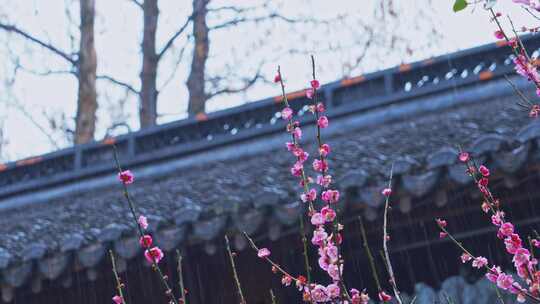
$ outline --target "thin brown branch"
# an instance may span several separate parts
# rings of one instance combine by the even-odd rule
[[[361,216],[358,216],[363,243],[364,249],[368,258],[371,269],[372,275],[376,284],[378,291],[382,290],[380,282],[378,277],[377,270],[373,256],[371,252],[367,238],[366,231],[364,226],[363,221]]]
[[[138,232],[140,237],[144,237],[145,233],[142,228],[137,219],[138,219],[137,214],[135,210],[135,204],[134,200],[129,193],[128,188],[126,183],[122,183],[122,189],[123,195],[127,202],[132,218],[135,223]],[[163,274],[161,269],[154,258],[151,263],[153,270],[157,273],[166,295],[168,296],[171,303],[174,304],[179,304],[172,291],[167,280],[169,279]],[[120,175],[123,171],[119,160],[118,151],[116,145],[112,145],[113,151],[114,161],[117,170]]]
[[[143,9],[143,4],[140,2],[136,0],[127,0],[130,2],[134,4],[140,8]]]
[[[258,23],[269,20],[278,20],[283,21],[287,23],[294,24],[329,24],[335,20],[342,18],[341,16],[334,19],[321,20],[314,18],[297,18],[299,19],[284,16],[284,15],[274,12],[267,15],[256,17],[239,17],[229,20],[223,22],[210,27],[208,28],[211,30],[217,30],[239,25],[245,23]]]
[[[106,80],[114,84],[125,88],[129,91],[135,94],[139,94],[139,91],[129,84],[122,81],[116,79],[110,76],[106,75],[99,75],[96,77],[97,79]]]
[[[236,266],[234,259],[235,254],[233,254],[232,249],[231,251],[229,239],[227,235],[225,235],[226,246],[230,261],[231,266],[233,271],[233,274],[239,298],[240,298],[240,304],[246,304],[246,303],[242,290],[240,281],[237,273]]]
[[[45,127],[41,125],[25,107],[19,103],[15,101],[13,102],[8,102],[8,106],[12,106],[16,109],[31,122],[32,126],[33,125],[44,135],[48,138],[50,144],[54,146],[55,149],[60,149],[60,146],[51,133],[47,131]]]
[[[179,249],[176,250],[177,256],[177,270],[179,278],[179,285],[182,303],[183,304],[187,304],[186,293],[183,276],[182,263],[182,256]]]
[[[386,195],[384,214],[383,223],[383,242],[384,260],[386,264],[386,268],[388,272],[390,279],[390,283],[393,289],[394,294],[396,299],[399,304],[403,304],[400,294],[399,289],[398,291],[396,280],[388,251],[388,247],[387,243],[389,238],[388,231],[388,212],[389,208],[390,194]],[[388,189],[392,189],[393,165],[393,163],[391,168],[388,186]]]
[[[49,43],[43,41],[24,31],[13,25],[5,24],[0,22],[0,29],[1,29],[7,32],[14,33],[40,46],[48,50],[64,59],[73,65],[77,65],[77,60],[65,52],[61,50]]]
[[[306,270],[307,282],[309,285],[311,282],[311,266],[309,260],[308,252],[308,248],[306,234],[304,222],[304,220],[302,216],[300,216],[300,228],[301,238],[303,245],[303,250],[304,262]]]
[[[233,13],[238,14],[244,13],[248,11],[252,11],[258,8],[254,6],[248,7],[241,7],[232,5],[230,6],[225,6],[213,8],[208,8],[207,11],[213,13],[218,13],[226,11],[229,11]]]
[[[178,69],[178,67],[183,58],[184,55],[191,38],[191,35],[189,35],[184,46],[182,48],[177,56],[176,55],[177,58],[174,65],[173,70],[167,78],[163,83],[158,90],[159,91],[163,90],[174,78]]]
[[[514,91],[520,98],[521,99],[530,106],[534,105],[533,104],[517,87],[509,78],[507,75],[504,75],[505,80],[508,82],[513,89]],[[520,105],[523,105],[519,103],[517,103]]]
[[[243,92],[247,90],[257,83],[258,80],[262,78],[262,76],[259,69],[254,76],[250,79],[246,80],[243,86],[238,88],[224,88],[211,93],[207,94],[207,99],[210,99],[216,96],[223,94],[233,94]]]
[[[277,302],[276,298],[272,289],[270,289],[270,290],[271,302],[273,304],[277,304]]]
[[[192,20],[193,20],[195,13],[192,13],[187,19],[184,23],[169,39],[165,44],[161,50],[157,55],[158,62],[171,47],[174,43],[177,38],[185,31]]]
[[[111,258],[112,269],[115,279],[116,283],[116,287],[118,294],[118,295],[122,300],[122,304],[127,304],[127,303],[123,294],[123,290],[124,284],[122,283],[119,275],[117,269],[115,258],[112,250],[109,250],[110,260]]]

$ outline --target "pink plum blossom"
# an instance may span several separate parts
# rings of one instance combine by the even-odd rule
[[[332,222],[336,217],[336,213],[333,209],[328,206],[326,206],[322,208],[320,214],[321,214],[323,219],[327,222]]]
[[[150,248],[152,245],[153,241],[151,236],[149,235],[145,235],[140,238],[139,243],[142,248]]]
[[[285,120],[289,120],[291,119],[293,114],[293,110],[289,107],[285,107],[281,112],[281,117]]]
[[[311,217],[311,223],[316,226],[324,225],[325,221],[325,220],[322,214],[318,212],[316,213],[314,213]]]
[[[319,152],[321,156],[326,157],[331,151],[331,149],[330,145],[326,144],[322,144],[319,149]]]
[[[300,162],[296,162],[290,170],[292,175],[298,177],[302,175],[303,167],[302,163]]]
[[[261,248],[259,249],[257,254],[259,258],[265,258],[269,257],[271,253],[269,249],[265,248]]]
[[[479,168],[479,172],[483,175],[481,176],[488,177],[490,175],[490,171],[489,170],[486,166],[482,165]]]
[[[292,282],[292,278],[290,276],[286,275],[285,274],[282,278],[281,283],[282,281],[282,285],[286,286],[290,286]]]
[[[461,259],[462,263],[465,263],[471,260],[472,258],[472,256],[466,253],[464,253],[461,255]]]
[[[118,174],[118,178],[122,183],[126,185],[131,184],[134,182],[134,177],[133,173],[129,170],[125,170],[119,173]]]
[[[332,180],[332,176],[330,175],[318,175],[317,178],[317,184],[321,185],[321,186],[326,188],[331,184]]]
[[[317,125],[321,128],[327,128],[329,124],[329,121],[327,117],[325,116],[321,116],[317,121]]]
[[[148,222],[146,217],[142,215],[140,215],[137,221],[141,229],[146,230],[148,227]]]
[[[385,291],[379,291],[378,296],[380,301],[385,302],[391,301],[392,300],[392,296],[388,295]]]
[[[120,295],[115,295],[112,299],[112,301],[116,304],[123,304],[124,302],[122,298],[123,297],[118,296]]]
[[[313,189],[308,190],[308,192],[301,195],[301,200],[304,202],[312,202],[316,200],[317,194],[316,190],[312,188]]]
[[[311,242],[315,245],[319,246],[325,243],[323,242],[328,238],[328,234],[327,233],[324,229],[320,228],[318,228],[313,232],[313,236]]]
[[[479,257],[474,258],[473,262],[472,263],[472,267],[480,269],[481,268],[487,265],[487,259],[484,257],[479,256]]]
[[[156,264],[160,262],[164,256],[163,252],[162,251],[159,247],[152,247],[152,248],[145,250],[144,254],[147,261],[151,263],[156,263]]]
[[[470,157],[469,153],[465,152],[460,152],[458,157],[461,162],[468,162],[470,158]]]
[[[311,88],[310,88],[306,90],[306,97],[310,99],[312,99],[314,95],[314,90]]]
[[[316,106],[316,111],[320,113],[323,113],[325,111],[325,107],[323,103],[318,103]]]
[[[327,291],[329,297],[333,299],[338,298],[340,295],[340,289],[338,285],[334,283],[332,284],[331,284],[326,287]]]
[[[311,297],[313,300],[314,301],[319,303],[326,302],[329,300],[327,288],[321,285],[316,285],[311,291]]]
[[[328,189],[330,190],[323,191],[321,195],[322,200],[328,203],[337,203],[339,200],[340,194],[338,190],[332,190]]]
[[[323,172],[327,171],[328,167],[328,164],[326,160],[322,160],[316,159],[313,162],[313,166],[314,170],[319,172]]]

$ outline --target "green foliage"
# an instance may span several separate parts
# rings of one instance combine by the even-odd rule
[[[453,7],[453,11],[456,12],[458,12],[465,9],[467,7],[468,3],[467,4],[466,0],[455,0]]]

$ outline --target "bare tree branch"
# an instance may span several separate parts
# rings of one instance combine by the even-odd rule
[[[47,131],[45,127],[35,120],[32,114],[28,112],[28,111],[23,105],[16,101],[11,101],[7,103],[8,105],[13,107],[19,111],[25,117],[31,122],[31,124],[35,126],[41,133],[47,137],[51,145],[52,145],[57,149],[61,148],[60,147],[57,141],[56,141],[51,133]]]
[[[16,27],[17,26],[0,23],[0,28],[8,32],[15,33],[22,37],[23,37],[58,55],[73,65],[77,65],[77,61],[71,56],[65,52],[57,48],[51,44],[43,41]]]
[[[247,79],[242,87],[238,88],[231,88],[227,87],[222,89],[217,90],[214,92],[207,94],[207,100],[208,100],[216,96],[223,94],[231,94],[243,92],[247,90],[255,84],[256,84],[258,80],[263,78],[261,74],[261,69],[259,68],[255,74],[251,79]]]
[[[129,84],[122,81],[116,79],[110,76],[106,75],[99,75],[96,77],[97,79],[106,80],[114,84],[125,88],[129,91],[135,94],[139,94],[139,91]]]
[[[179,53],[175,62],[173,70],[158,90],[159,91],[163,90],[174,78],[178,69],[178,67],[183,58],[185,51],[187,48],[189,44],[191,37],[191,35],[189,35],[185,45],[182,48]]]
[[[340,19],[345,17],[343,16],[337,16],[336,18],[325,20],[321,20],[314,18],[299,18],[297,19],[285,16],[275,12],[269,14],[264,16],[254,17],[238,17],[234,19],[228,20],[219,24],[209,27],[210,30],[217,30],[225,28],[232,26],[236,26],[247,22],[256,23],[275,19],[289,23],[294,24],[329,24],[335,20]]]
[[[224,6],[222,7],[212,8],[208,8],[208,12],[213,13],[218,13],[224,11],[231,11],[231,12],[239,14],[240,13],[244,13],[247,11],[251,11],[256,9],[258,8],[253,6],[251,7],[246,7],[244,8],[236,6]]]
[[[30,69],[27,68],[19,64],[16,68],[24,71],[37,76],[42,76],[61,75],[74,75],[76,78],[76,72],[72,70],[53,70],[37,71]]]
[[[184,23],[166,43],[159,53],[157,54],[158,62],[163,56],[170,48],[174,43],[174,42],[186,29],[194,17],[194,13],[187,18],[187,19]]]
[[[143,4],[140,2],[136,0],[127,0],[130,2],[136,5],[142,9],[143,8]]]
[[[74,25],[77,26],[77,23],[74,18],[71,10],[70,9],[70,5],[75,1],[73,0],[64,0],[65,14],[68,21],[68,25],[66,28],[66,33],[69,37],[72,54],[74,49],[76,49],[76,38],[74,34],[72,32],[70,27]]]

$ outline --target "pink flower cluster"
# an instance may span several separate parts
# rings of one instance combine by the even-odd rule
[[[513,61],[515,65],[515,69],[517,73],[526,78],[530,81],[532,81],[536,83],[540,82],[540,74],[539,74],[536,66],[529,61],[527,57],[523,54],[520,54],[520,55],[514,58]]]
[[[368,295],[355,289],[350,289],[350,302],[344,301],[341,280],[343,269],[343,264],[340,260],[339,247],[342,241],[340,231],[343,226],[336,222],[336,212],[333,206],[339,202],[340,196],[339,191],[331,188],[333,178],[328,173],[329,166],[327,158],[331,152],[330,144],[322,143],[320,136],[317,137],[318,143],[318,155],[312,162],[312,169],[319,174],[315,181],[321,192],[317,191],[317,186],[311,185],[315,180],[306,175],[304,164],[309,158],[309,154],[301,148],[299,143],[302,133],[299,122],[294,120],[294,111],[287,105],[281,112],[281,117],[287,121],[287,130],[291,135],[291,141],[286,143],[287,150],[297,159],[290,169],[292,175],[299,178],[303,191],[300,197],[302,201],[309,204],[309,213],[311,224],[315,226],[311,240],[312,244],[318,247],[319,257],[318,261],[319,267],[327,273],[332,282],[327,285],[308,283],[304,277],[300,276],[296,279],[274,266],[274,272],[283,272],[282,284],[288,286],[294,281],[299,290],[303,293],[304,301],[315,303],[333,302],[359,304],[367,304],[369,300]],[[324,115],[325,109],[324,104],[316,102],[316,93],[321,84],[316,80],[312,80],[310,89],[306,90],[306,97],[315,100],[315,104],[308,107],[315,117],[316,125],[320,135],[320,130],[329,127],[329,118]],[[258,250],[258,256],[262,258],[268,258],[270,252],[266,247]],[[313,204],[319,198],[325,204],[320,210],[316,210]],[[282,81],[281,77],[276,76],[277,81]],[[333,226],[338,228],[332,230]]]
[[[483,211],[487,213],[491,213],[491,223],[498,228],[497,237],[504,241],[506,252],[513,256],[512,260],[518,276],[527,284],[528,288],[522,287],[519,283],[515,282],[512,276],[501,271],[499,267],[494,266],[490,268],[486,274],[487,278],[501,289],[506,290],[516,295],[518,302],[524,302],[526,296],[538,298],[540,295],[540,272],[538,269],[538,260],[534,258],[528,249],[523,246],[523,242],[519,235],[515,232],[515,226],[510,222],[505,220],[505,213],[499,209],[500,205],[499,201],[494,198],[488,187],[489,183],[490,171],[487,167],[483,165],[476,167],[466,152],[462,152],[459,156],[460,160],[468,165],[467,171],[475,180],[479,189],[483,195],[484,201],[481,206]],[[473,257],[467,252],[461,255],[462,262],[466,263],[472,260],[472,267],[480,269],[488,265],[487,259],[483,257]],[[540,246],[540,242],[534,239],[530,241],[533,246]],[[438,220],[439,226],[443,229],[446,223],[442,227]]]
[[[540,11],[540,1],[538,0],[511,0],[515,3],[524,5],[529,7],[538,11]]]
[[[144,255],[146,259],[149,263],[159,263],[163,259],[164,255],[163,251],[157,246],[152,247],[153,241],[152,237],[148,234],[144,234],[148,227],[148,222],[146,216],[140,215],[136,220],[142,234],[139,240],[139,242],[142,248],[145,249]],[[126,185],[132,184],[134,181],[134,175],[130,170],[126,170],[119,173],[118,176],[119,181]]]

